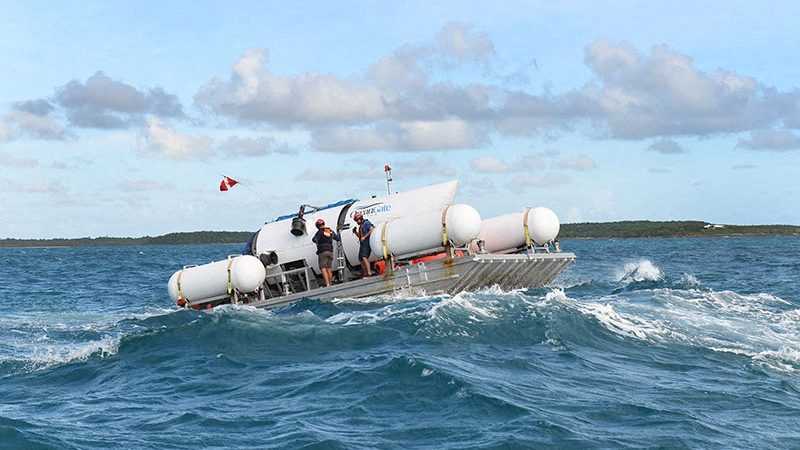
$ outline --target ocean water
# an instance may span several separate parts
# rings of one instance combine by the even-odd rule
[[[460,295],[303,302],[271,313],[246,307],[222,307],[207,313],[175,309],[166,293],[165,280],[183,264],[209,261],[237,251],[239,246],[196,246],[0,249],[0,448],[150,448],[155,449],[250,448],[800,448],[800,238],[752,238],[739,238],[564,241],[563,246],[579,259],[548,288],[507,292],[491,289]]]

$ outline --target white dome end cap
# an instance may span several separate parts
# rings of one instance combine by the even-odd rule
[[[470,205],[464,204],[454,204],[447,209],[446,220],[448,235],[455,245],[459,246],[464,245],[479,236],[482,220],[478,211]]]
[[[560,229],[560,222],[557,216],[551,209],[544,207],[536,207],[529,210],[527,223],[529,232],[532,240],[538,245],[543,245],[553,240],[558,236]]]
[[[231,267],[231,282],[234,287],[241,292],[246,293],[254,292],[261,286],[265,279],[266,275],[266,270],[259,259],[250,255],[245,255],[234,258]]]

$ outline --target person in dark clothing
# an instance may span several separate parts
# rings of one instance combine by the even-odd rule
[[[374,225],[369,220],[364,218],[360,212],[356,212],[353,217],[358,226],[353,230],[359,240],[359,255],[358,255],[362,270],[362,277],[368,277],[372,275],[369,259],[371,254],[370,237],[374,229]]]
[[[340,241],[340,236],[330,228],[326,226],[323,219],[318,219],[315,224],[317,231],[312,240],[317,246],[318,262],[326,288],[331,285],[332,275],[332,265],[334,257],[333,248],[333,240]]]

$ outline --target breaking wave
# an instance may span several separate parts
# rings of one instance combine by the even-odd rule
[[[627,263],[618,274],[618,281],[624,283],[651,281],[659,281],[664,278],[664,274],[662,270],[650,261],[646,259],[644,259],[634,263]]]

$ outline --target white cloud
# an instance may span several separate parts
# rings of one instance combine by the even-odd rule
[[[771,129],[769,130],[757,130],[750,132],[750,139],[738,139],[737,147],[753,150],[782,151],[796,150],[800,149],[800,136],[789,130],[783,129]]]
[[[587,85],[581,93],[599,105],[611,136],[620,138],[637,139],[653,136],[704,135],[747,130],[780,120],[792,111],[784,105],[787,100],[796,99],[797,94],[782,94],[761,84],[754,78],[723,70],[708,72],[698,69],[691,58],[679,53],[664,45],[655,46],[649,54],[642,54],[628,45],[597,41],[587,47],[585,61],[597,78],[597,85]]]
[[[462,23],[453,22],[445,25],[436,36],[436,40],[438,47],[442,54],[461,61],[468,61],[485,62],[495,55],[495,51],[494,44],[486,33],[478,32],[470,25]]]
[[[9,141],[22,136],[45,140],[61,140],[66,139],[67,133],[64,127],[58,121],[51,117],[34,114],[26,111],[17,110],[13,110],[4,115],[0,120],[0,141]]]
[[[11,128],[2,121],[0,121],[0,143],[2,142],[6,142],[12,140],[12,136],[13,137]]]
[[[74,79],[58,89],[55,95],[55,102],[65,109],[69,123],[77,127],[106,129],[115,128],[125,128],[142,121],[144,114],[175,118],[184,116],[181,104],[177,97],[158,87],[142,90],[120,81],[114,80],[99,70],[84,83]]]
[[[208,156],[212,153],[212,139],[206,136],[194,136],[179,132],[167,126],[160,120],[154,117],[148,117],[146,126],[143,132],[143,137],[146,144],[145,149],[169,158],[178,160],[182,159],[201,158]]]
[[[665,139],[674,136],[703,136],[759,129],[800,118],[800,91],[781,92],[747,76],[724,70],[704,71],[697,67],[691,58],[661,44],[644,53],[629,45],[597,40],[586,47],[584,61],[594,76],[583,86],[558,93],[548,92],[537,94],[492,83],[440,81],[435,71],[447,65],[488,64],[497,57],[492,39],[465,24],[451,23],[442,28],[430,45],[402,46],[350,78],[313,72],[293,75],[277,75],[268,69],[266,50],[250,50],[235,64],[228,80],[214,79],[202,87],[195,97],[197,104],[216,114],[259,127],[264,124],[302,127],[312,133],[312,145],[323,151],[414,150],[473,148],[484,145],[490,132],[511,135],[546,135],[578,129],[597,136],[624,139],[666,138],[651,145],[652,150],[671,154],[683,150],[677,143]]]
[[[195,100],[199,105],[217,113],[226,115],[242,121],[267,122],[288,124],[297,123],[340,123],[368,121],[383,117],[385,113],[385,106],[380,92],[376,87],[326,74],[307,73],[294,76],[282,76],[274,74],[266,68],[267,52],[263,49],[251,49],[234,66],[230,79],[226,81],[215,79],[203,86],[195,96]]]

